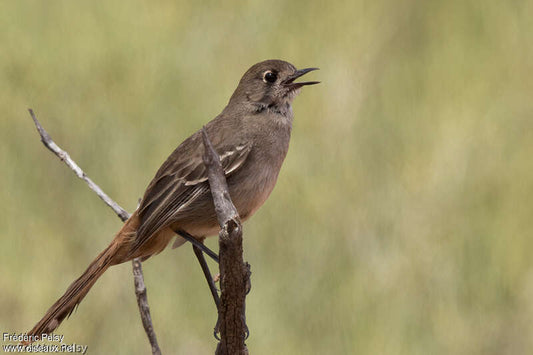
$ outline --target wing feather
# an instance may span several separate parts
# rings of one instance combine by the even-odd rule
[[[179,146],[161,167],[147,189],[139,207],[139,214],[141,221],[133,248],[134,251],[143,244],[158,231],[168,226],[180,218],[180,212],[197,199],[204,194],[209,193],[209,186],[206,182],[208,178],[206,169],[202,159],[203,145],[199,144],[192,154],[181,155]],[[252,148],[251,141],[235,146],[228,146],[217,149],[225,175],[229,176],[243,165]]]

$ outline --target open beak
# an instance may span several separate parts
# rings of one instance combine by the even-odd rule
[[[308,85],[312,85],[320,83],[319,81],[315,81],[301,82],[294,83],[294,79],[295,80],[300,77],[307,73],[315,70],[319,70],[319,68],[304,68],[306,69],[302,69],[298,70],[293,74],[286,79],[283,83],[283,85],[287,87],[291,90],[295,90],[303,86]]]

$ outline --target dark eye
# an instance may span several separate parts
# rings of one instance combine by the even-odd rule
[[[274,72],[270,71],[266,71],[264,74],[263,79],[264,82],[273,83],[277,80],[277,74]]]

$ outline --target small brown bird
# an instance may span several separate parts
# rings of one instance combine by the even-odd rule
[[[223,111],[205,126],[208,136],[219,156],[226,177],[231,198],[243,222],[252,216],[265,201],[273,189],[289,145],[293,115],[291,104],[301,87],[319,83],[315,81],[305,82],[294,82],[298,77],[318,68],[297,69],[290,63],[279,60],[266,60],[252,66],[244,75]],[[145,192],[139,207],[125,223],[107,248],[99,254],[82,275],[70,285],[63,296],[56,301],[28,334],[32,336],[52,333],[82,300],[99,277],[110,267],[139,257],[145,259],[160,252],[167,246],[178,230],[184,231],[199,240],[218,233],[219,228],[210,191],[207,174],[202,158],[204,150],[201,131],[197,131],[177,147],[159,169]],[[178,236],[174,246],[182,245],[186,241]]]

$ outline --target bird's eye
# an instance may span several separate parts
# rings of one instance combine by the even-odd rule
[[[273,83],[277,80],[277,74],[274,72],[270,71],[266,71],[263,76],[263,80],[264,82]]]

